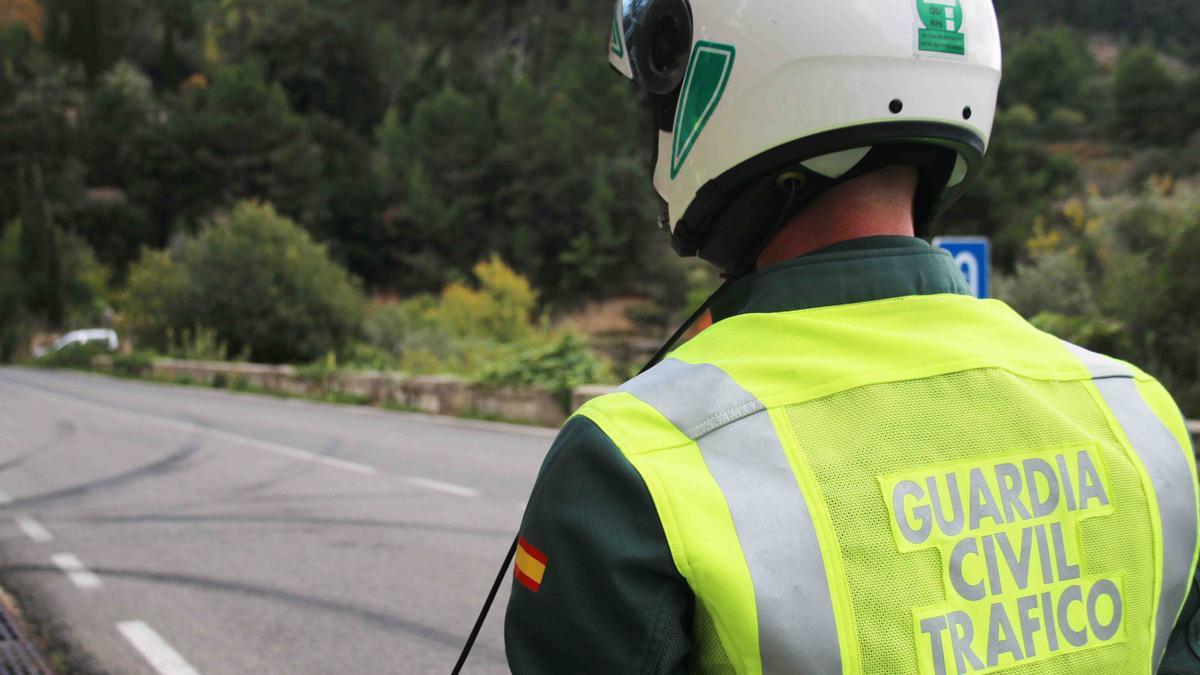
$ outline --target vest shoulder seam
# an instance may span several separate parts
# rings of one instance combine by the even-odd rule
[[[712,414],[686,429],[680,430],[694,442],[721,428],[762,411],[767,408],[756,398],[751,398],[732,406],[727,407]]]

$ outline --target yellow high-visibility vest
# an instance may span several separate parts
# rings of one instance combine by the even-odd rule
[[[1156,671],[1195,570],[1198,540],[1196,471],[1187,430],[1173,400],[1155,380],[1128,364],[1083,350],[1036,330],[1002,303],[954,295],[931,295],[767,314],[744,314],[721,321],[673,353],[667,361],[582,409],[619,447],[649,487],[677,568],[696,595],[697,670],[748,673],[951,673],[985,672],[1121,674]]]

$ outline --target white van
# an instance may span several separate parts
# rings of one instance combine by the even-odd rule
[[[113,329],[84,329],[71,331],[56,339],[50,347],[37,349],[34,353],[35,358],[39,358],[47,353],[59,351],[71,345],[102,344],[110,351],[116,351],[119,347],[119,339],[117,334]]]

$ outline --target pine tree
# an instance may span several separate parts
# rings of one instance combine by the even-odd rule
[[[52,219],[46,199],[41,168],[36,164],[23,164],[20,170],[22,205],[19,270],[24,286],[24,304],[31,313],[42,318],[51,326],[61,326],[64,316],[64,282],[59,253],[58,232]]]

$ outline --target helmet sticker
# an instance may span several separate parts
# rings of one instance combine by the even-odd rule
[[[734,46],[704,41],[699,41],[692,51],[679,99],[672,138],[671,180],[675,179],[692,148],[715,110],[723,94],[734,63],[736,51]]]
[[[962,4],[960,0],[916,0],[917,21],[916,32],[916,52],[921,53],[933,53],[960,57],[966,55],[966,34]]]

